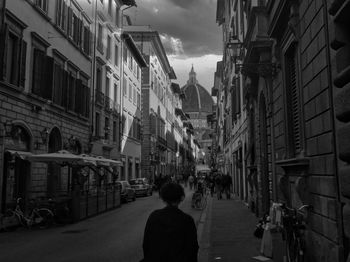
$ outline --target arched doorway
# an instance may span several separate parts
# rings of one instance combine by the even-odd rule
[[[61,168],[58,164],[54,163],[48,163],[47,168],[47,196],[51,198],[56,197],[59,195],[62,190],[62,187]],[[60,132],[58,128],[54,127],[51,131],[49,136],[48,147],[48,153],[51,153],[56,152],[62,149],[62,137]]]
[[[268,154],[267,131],[267,123],[266,104],[264,95],[263,94],[260,96],[259,111],[259,123],[260,145],[260,173],[261,185],[262,207],[262,214],[269,212],[270,202],[269,178],[268,165]]]
[[[25,160],[25,155],[29,153],[30,149],[31,142],[31,138],[30,134],[23,126],[17,125],[13,125],[12,128],[11,133],[9,137],[5,137],[4,142],[5,149],[4,158],[4,162],[2,192],[2,197],[1,210],[5,210],[9,208],[13,208],[15,206],[17,198],[21,198],[25,201],[22,202],[25,204],[28,196],[28,190],[27,190],[30,179],[30,173],[31,167],[29,161]]]

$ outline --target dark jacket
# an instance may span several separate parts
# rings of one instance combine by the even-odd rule
[[[147,262],[197,262],[198,244],[196,227],[193,218],[176,207],[168,206],[165,208],[152,212],[147,221],[144,234],[143,246],[144,258],[142,261]]]

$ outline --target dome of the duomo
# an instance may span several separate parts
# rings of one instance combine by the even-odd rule
[[[194,72],[193,65],[191,71],[189,74],[189,80],[188,80],[186,85],[182,87],[182,91],[183,91],[186,97],[182,104],[182,108],[184,112],[188,113],[193,112],[199,112],[210,113],[212,112],[213,100],[211,96],[208,91],[204,87],[200,85],[196,79],[196,73]]]

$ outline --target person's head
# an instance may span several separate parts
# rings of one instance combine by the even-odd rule
[[[174,205],[176,206],[184,199],[185,195],[184,190],[182,186],[176,183],[171,182],[163,185],[160,190],[160,196],[164,202],[165,202],[169,205]]]

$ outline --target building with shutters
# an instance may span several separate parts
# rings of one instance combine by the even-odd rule
[[[0,46],[1,59],[0,72],[0,128],[1,132],[0,143],[0,211],[13,206],[17,197],[21,197],[25,200],[38,197],[65,197],[71,189],[71,178],[67,169],[56,164],[29,163],[26,159],[26,155],[55,152],[65,149],[77,154],[87,151],[90,131],[91,73],[91,63],[92,51],[91,47],[92,13],[92,6],[80,6],[76,1],[1,1],[2,12]]]
[[[306,261],[348,261],[349,248],[347,238],[349,210],[347,196],[347,182],[348,170],[346,166],[349,144],[347,122],[348,103],[346,87],[349,79],[348,68],[348,33],[344,26],[348,21],[347,15],[348,5],[345,1],[324,1],[320,0],[306,1],[247,1],[219,0],[217,8],[217,21],[223,28],[223,46],[224,56],[219,74],[216,93],[234,84],[225,75],[234,74],[241,76],[242,102],[246,112],[247,136],[246,152],[242,157],[247,164],[248,196],[248,203],[251,209],[259,217],[269,212],[272,202],[284,202],[288,207],[298,208],[303,205],[312,205],[312,210],[308,211],[306,220],[305,249]],[[219,112],[217,124],[223,126],[228,115]],[[217,164],[225,160],[225,150],[218,150]],[[225,108],[225,100],[218,101],[218,111]],[[219,146],[225,145],[223,134],[223,141],[218,141]],[[273,258],[278,261],[284,258]]]
[[[141,177],[141,92],[142,70],[148,67],[148,65],[144,59],[138,48],[130,35],[126,33],[122,33],[122,48],[123,52],[122,69],[122,97],[121,101],[122,115],[122,129],[120,149],[120,158],[123,163],[120,174],[120,180],[129,180],[133,178]]]
[[[127,33],[132,37],[149,65],[147,68],[143,68],[142,73],[142,88],[141,109],[142,137],[141,160],[142,176],[147,177],[154,181],[155,177],[161,175],[174,175],[177,173],[182,173],[188,169],[188,160],[185,154],[190,152],[190,140],[191,136],[186,133],[187,128],[184,126],[183,121],[186,117],[182,110],[182,102],[184,97],[178,84],[175,83],[176,76],[169,62],[157,31],[148,26],[130,26],[125,28]],[[186,143],[186,150],[184,145]],[[192,155],[191,159],[193,161]]]
[[[0,22],[1,35],[0,40],[0,83],[0,199],[0,212],[14,205],[17,197],[21,197],[26,201],[31,198],[55,198],[58,202],[65,201],[74,209],[74,217],[78,219],[98,213],[119,205],[120,201],[110,194],[101,194],[101,192],[112,192],[108,186],[116,180],[119,170],[104,169],[82,170],[53,163],[28,162],[28,156],[65,150],[77,155],[82,153],[118,160],[120,159],[121,95],[121,45],[122,40],[120,35],[122,7],[133,6],[135,1],[110,1],[40,0],[14,0],[0,2],[1,11]],[[73,194],[77,199],[72,199]]]

